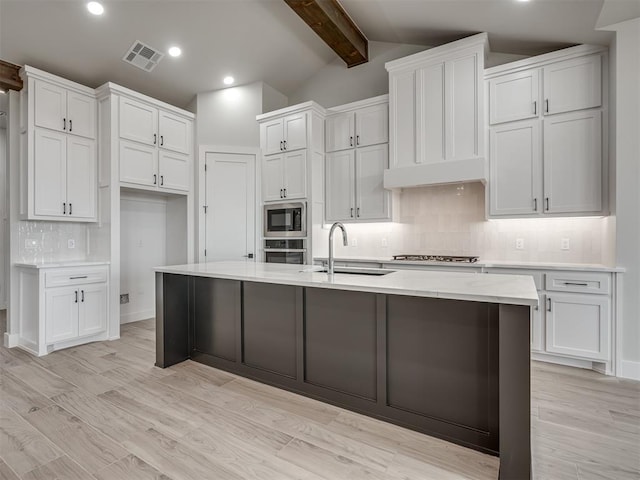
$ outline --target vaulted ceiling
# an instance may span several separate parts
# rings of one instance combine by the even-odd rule
[[[224,75],[234,75],[238,84],[263,80],[287,96],[336,57],[334,53],[282,0],[104,0],[105,14],[100,17],[90,16],[82,0],[0,0],[0,58],[16,64],[28,64],[93,87],[112,81],[180,106],[186,106],[196,93],[222,88]],[[576,43],[607,44],[610,40],[609,33],[594,30],[604,0],[532,0],[526,3],[513,0],[341,0],[343,7],[370,40],[431,46],[483,31],[489,32],[492,50],[512,53],[535,54]],[[153,72],[146,72],[123,62],[122,57],[136,39],[162,51],[175,44],[182,48],[184,54],[178,58],[165,57]],[[639,0],[615,0],[636,5]]]

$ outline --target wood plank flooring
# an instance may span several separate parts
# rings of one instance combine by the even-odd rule
[[[498,473],[499,459],[189,361],[164,370],[154,367],[154,321],[148,320],[122,326],[121,340],[84,345],[37,358],[19,350],[0,347],[0,480],[124,480],[128,479],[199,480],[219,479],[328,480],[386,479],[391,480],[496,480]],[[532,416],[534,479],[539,480],[640,480],[640,383],[607,377],[592,372],[535,362],[532,368]],[[0,314],[0,331],[4,331],[4,310]]]

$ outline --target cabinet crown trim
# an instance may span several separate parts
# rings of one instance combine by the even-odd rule
[[[412,69],[417,66],[451,59],[455,55],[466,50],[477,49],[480,45],[484,50],[485,58],[490,50],[487,33],[481,33],[439,46],[405,57],[385,63],[386,70],[390,73],[407,69]]]
[[[357,110],[361,108],[377,105],[384,104],[388,104],[389,100],[389,95],[387,94],[369,98],[353,102],[346,104],[328,108],[326,112],[327,115],[338,114]]]
[[[196,115],[188,111],[167,103],[114,83],[112,82],[107,82],[96,89],[96,93],[98,100],[102,100],[112,94],[124,96],[133,100],[145,102],[157,108],[160,108],[191,120],[196,118]]]
[[[25,83],[28,78],[36,79],[48,82],[69,90],[86,95],[94,97],[96,96],[96,91],[91,88],[73,81],[57,76],[28,65],[24,65],[20,70],[20,76]]]
[[[485,80],[506,74],[543,66],[553,63],[574,58],[596,54],[604,54],[608,52],[608,48],[601,46],[584,44],[532,57],[485,69],[484,74]]]
[[[256,116],[256,121],[261,122],[296,113],[307,111],[312,111],[324,116],[327,113],[325,108],[313,101],[306,102],[291,106],[261,114]]]

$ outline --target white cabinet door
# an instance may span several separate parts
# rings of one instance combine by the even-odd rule
[[[71,218],[90,220],[96,218],[97,190],[97,159],[95,145],[95,141],[70,135],[67,139],[67,161],[66,166],[67,182],[67,212]]]
[[[158,161],[159,185],[162,188],[185,191],[189,191],[190,183],[190,157],[187,155],[183,155],[175,153],[160,151]]]
[[[355,151],[351,149],[332,153],[326,155],[325,204],[325,215],[328,222],[355,220]]]
[[[83,336],[94,335],[105,331],[107,322],[107,286],[104,284],[89,284],[78,287],[79,292],[78,313],[78,336]]]
[[[356,218],[359,220],[378,220],[390,218],[389,199],[389,191],[383,188],[383,171],[388,168],[388,146],[385,144],[356,149],[356,156],[355,172],[356,178]]]
[[[262,143],[261,147],[264,155],[268,155],[280,153],[284,150],[284,134],[283,119],[278,119],[267,122],[261,124],[261,137]]]
[[[388,104],[379,104],[357,110],[355,119],[356,125],[355,131],[356,135],[356,146],[362,147],[372,145],[388,142],[389,129],[388,118]]]
[[[120,140],[120,181],[130,183],[149,186],[154,186],[158,184],[157,170],[158,154],[158,149],[153,146],[148,146],[136,143]]]
[[[419,113],[417,112],[418,162],[423,163],[434,163],[443,161],[446,157],[445,132],[445,64],[442,63],[419,69]]]
[[[478,156],[479,135],[483,134],[478,131],[478,72],[477,68],[478,60],[477,55],[473,54],[447,62],[445,68],[445,116],[446,160],[467,159]],[[427,135],[427,141],[432,139]]]
[[[544,181],[545,211],[555,213],[588,212],[600,212],[602,208],[602,162],[601,139],[601,111],[581,111],[544,118]]]
[[[66,190],[67,192],[66,178],[67,134],[36,128],[35,132],[34,165],[34,190],[34,215],[40,216],[63,217],[67,209]]]
[[[182,153],[187,154],[191,151],[191,121],[185,118],[162,111],[159,111],[159,145],[161,148],[171,150]]]
[[[506,75],[489,80],[489,110],[490,124],[495,124],[520,120],[537,117],[540,111],[540,105],[538,101],[539,93],[539,69],[533,69]]]
[[[287,153],[283,155],[284,180],[283,184],[284,192],[285,199],[292,199],[305,198],[307,190],[306,187],[307,179],[306,170],[306,151],[296,151],[298,152]]]
[[[76,338],[78,334],[78,309],[79,293],[77,287],[62,287],[64,288],[45,289],[45,317],[46,343],[49,344],[70,339]]]
[[[393,163],[392,168],[415,165],[416,159],[416,71],[390,74],[390,103],[389,107],[390,137],[390,156]]]
[[[490,191],[490,215],[494,216],[503,215],[518,215],[535,214],[542,209],[541,186],[542,171],[540,171],[542,162],[540,154],[540,123],[539,119],[533,119],[496,126],[490,128],[490,181],[488,187]]]
[[[61,87],[37,80],[35,80],[34,105],[35,106],[34,117],[35,126],[48,128],[53,130],[62,131],[66,130],[67,126],[67,105],[66,107],[67,90]]]
[[[330,152],[352,148],[355,146],[354,116],[354,112],[348,112],[327,116],[325,126],[326,130],[326,151]]]
[[[278,201],[284,199],[284,184],[283,186],[284,170],[283,155],[276,156],[263,157],[262,180],[263,178],[263,195],[264,201]]]
[[[285,143],[284,148],[287,151],[292,151],[306,148],[307,144],[306,127],[306,113],[300,113],[298,114],[290,115],[284,118],[283,122],[284,126],[284,139]]]
[[[120,137],[126,139],[149,145],[157,145],[159,140],[157,128],[158,122],[158,110],[154,107],[121,96],[119,106],[120,110],[119,114],[120,132]]]
[[[90,96],[70,91],[67,94],[67,131],[72,134],[94,139],[96,138],[96,99]]]
[[[610,301],[608,297],[595,295],[561,294],[548,294],[546,305],[546,352],[567,355],[592,360],[610,360]]]
[[[601,59],[600,55],[593,55],[555,63],[544,67],[544,95],[545,103],[544,114],[553,114],[597,107],[601,106],[602,100]]]

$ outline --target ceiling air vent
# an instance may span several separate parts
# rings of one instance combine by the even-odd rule
[[[149,72],[153,70],[164,56],[164,54],[140,41],[135,41],[123,58],[124,61],[144,70]]]

